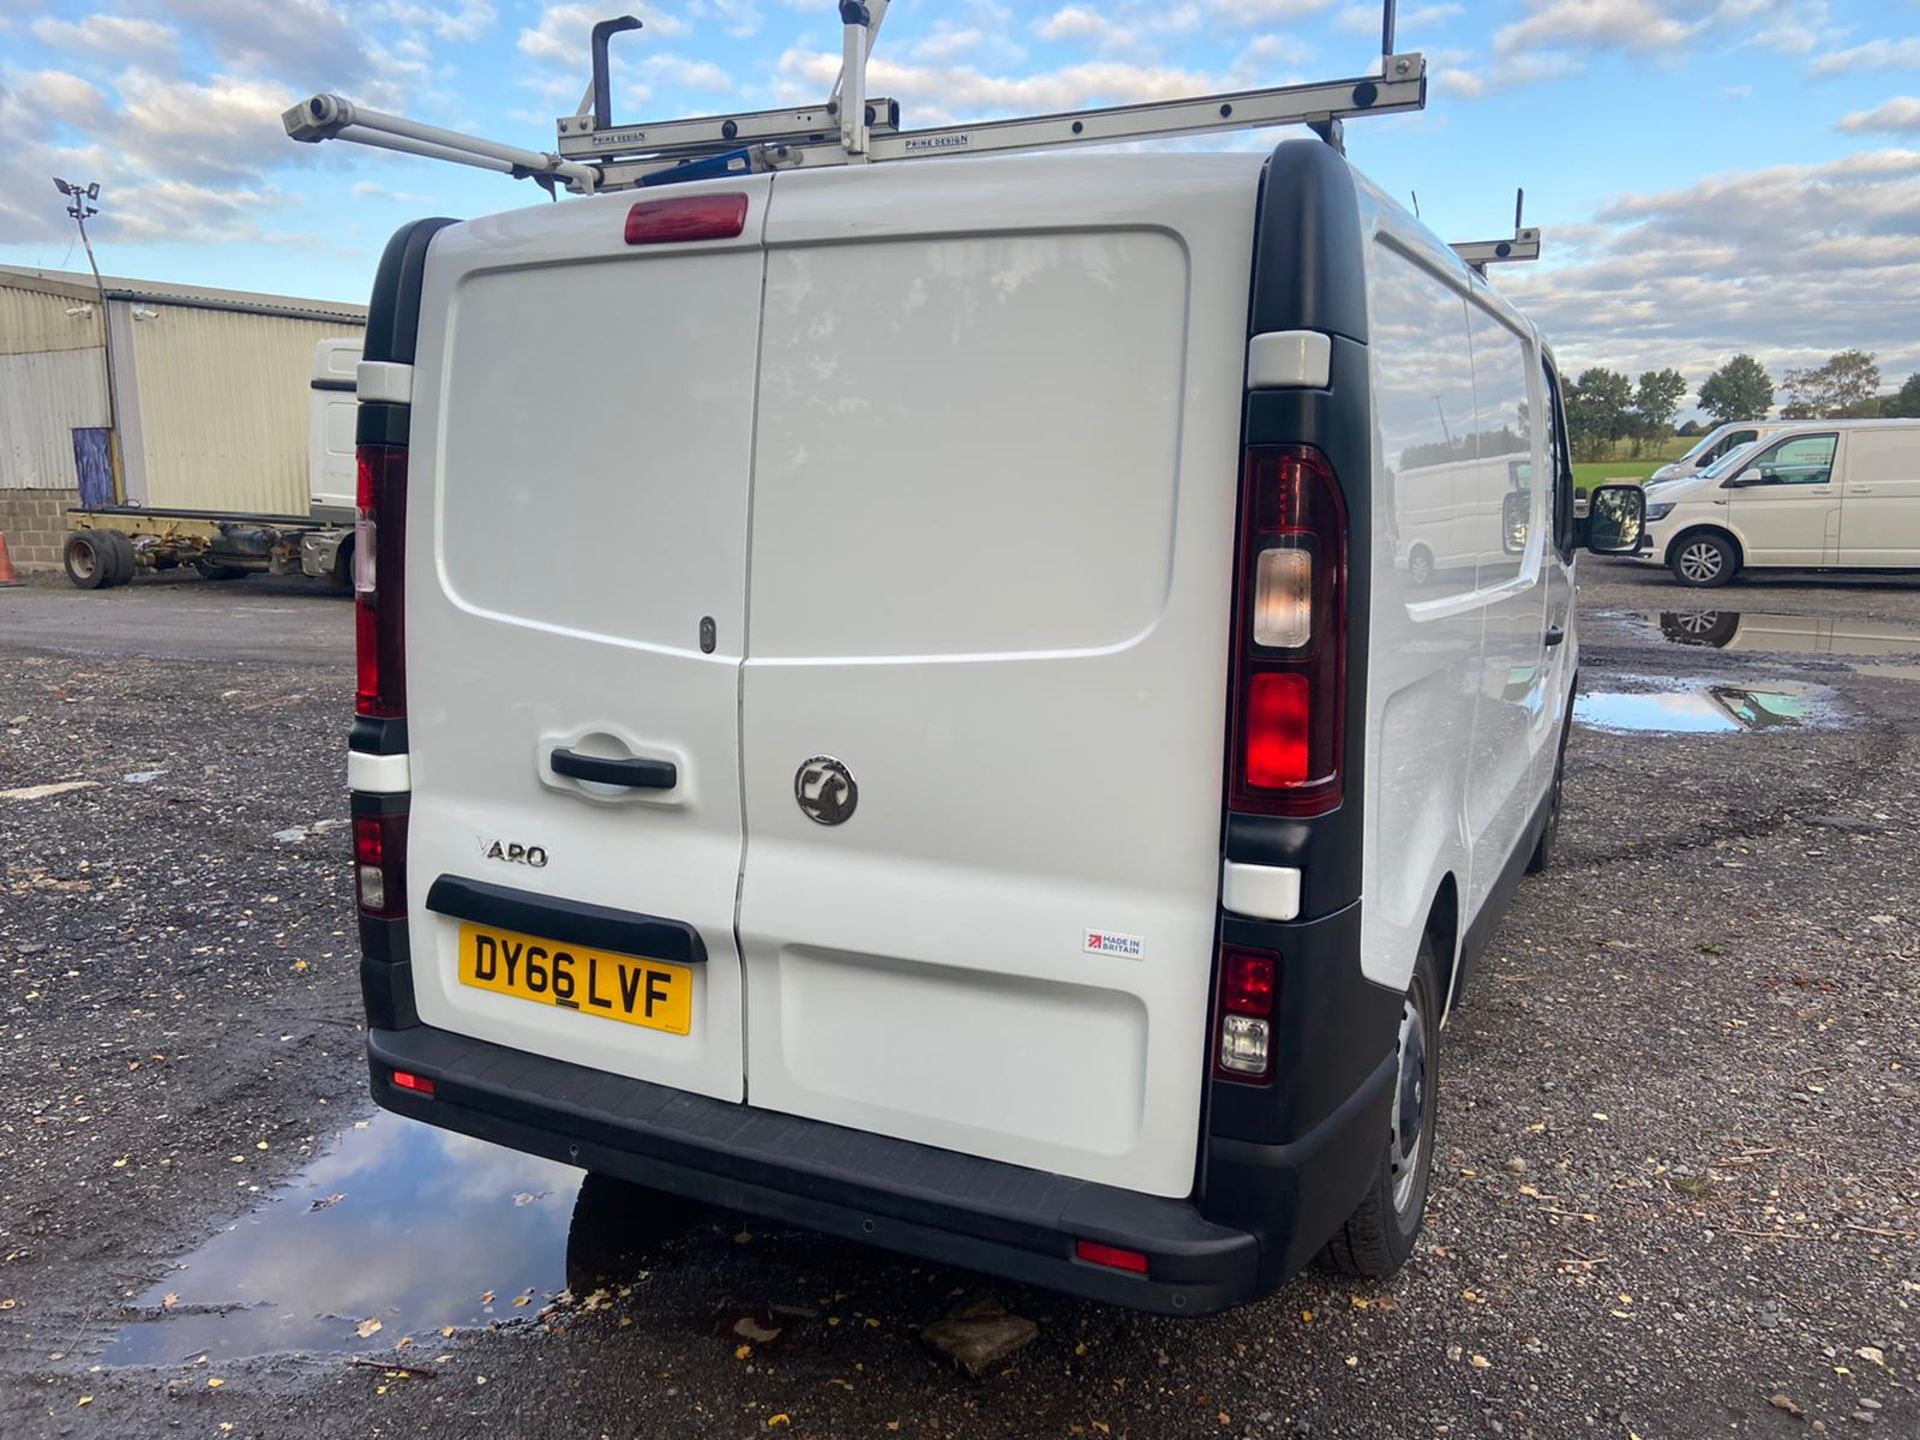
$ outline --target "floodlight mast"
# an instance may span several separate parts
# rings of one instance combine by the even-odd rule
[[[539,152],[482,139],[358,106],[339,96],[320,93],[283,114],[289,137],[304,142],[343,139],[488,169],[585,194],[725,175],[1043,149],[1068,145],[1178,137],[1291,124],[1305,124],[1340,149],[1345,119],[1422,109],[1426,99],[1427,61],[1417,53],[1395,54],[1395,0],[1383,0],[1383,53],[1377,72],[1348,79],[902,132],[897,101],[873,97],[867,85],[867,66],[890,0],[837,0],[843,38],[840,74],[824,105],[623,125],[612,121],[609,43],[614,35],[642,28],[639,19],[625,15],[597,23],[592,32],[592,79],[576,113],[558,118],[555,152]]]
[[[91,182],[83,188],[79,184],[56,176],[53,181],[59,193],[71,201],[66,211],[75,221],[99,298],[108,416],[108,452],[110,479],[115,505],[124,502],[117,405],[117,390],[114,373],[111,317],[107,296],[85,221],[98,214],[99,182]]]

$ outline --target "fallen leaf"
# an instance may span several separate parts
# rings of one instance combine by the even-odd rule
[[[751,1316],[744,1316],[737,1320],[732,1328],[734,1334],[744,1339],[757,1343],[768,1343],[778,1338],[782,1332],[780,1328],[763,1325]]]
[[[80,1396],[77,1402],[77,1408],[82,1407],[90,1406],[93,1402],[94,1397],[90,1395]]]
[[[522,1307],[530,1303],[532,1297],[529,1295],[522,1295],[517,1297],[513,1300],[512,1305],[517,1308]]]
[[[209,1377],[207,1381],[208,1388],[220,1388],[225,1384],[224,1380],[218,1377]]]
[[[769,1417],[766,1423],[768,1428],[790,1427],[791,1423],[791,1417],[783,1412]]]
[[[480,1302],[484,1305],[491,1305],[494,1301],[496,1293],[489,1289],[480,1296]]]
[[[455,1332],[455,1327],[451,1325],[443,1326],[440,1332],[443,1338],[450,1338]]]
[[[361,1339],[369,1338],[383,1328],[382,1321],[376,1317],[369,1317],[356,1325],[356,1333]]]
[[[179,1301],[179,1297],[177,1293],[169,1292],[163,1298],[161,1303],[163,1310],[169,1310],[175,1307]]]
[[[128,1163],[128,1157],[123,1156],[113,1161],[113,1168],[125,1168]]]
[[[1794,1418],[1801,1418],[1804,1413],[1803,1409],[1793,1400],[1783,1392],[1771,1396],[1769,1402],[1771,1406],[1785,1412]]]
[[[1492,1362],[1483,1354],[1476,1353],[1471,1356],[1470,1364],[1477,1369],[1490,1369]]]
[[[1855,1350],[1855,1355],[1876,1365],[1885,1366],[1884,1350],[1875,1346],[1861,1346]]]
[[[744,1361],[751,1357],[752,1353],[752,1346],[744,1343],[736,1347],[734,1354],[734,1358],[739,1361]]]

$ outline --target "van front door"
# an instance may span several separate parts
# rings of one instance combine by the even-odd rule
[[[1840,438],[1837,432],[1788,436],[1764,448],[1724,483],[1728,493],[1730,521],[1743,549],[1745,564],[1759,566],[1814,567],[1839,563],[1841,524],[1841,494],[1834,480]]]
[[[1834,563],[1851,566],[1880,567],[1920,567],[1920,427],[1849,432],[1841,481],[1843,500],[1840,555]]]

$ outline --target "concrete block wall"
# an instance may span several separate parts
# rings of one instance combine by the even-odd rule
[[[0,489],[0,532],[5,535],[10,556],[17,569],[44,570],[60,566],[62,549],[70,529],[66,509],[78,503],[77,489]]]

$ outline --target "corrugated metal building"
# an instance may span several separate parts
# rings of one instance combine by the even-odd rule
[[[108,423],[107,336],[110,325],[125,503],[154,508],[303,516],[308,510],[309,379],[317,340],[362,332],[365,308],[329,302],[108,277],[105,323],[91,275],[0,266],[0,522],[16,564],[56,563],[67,528],[64,509],[79,500],[82,456]]]

